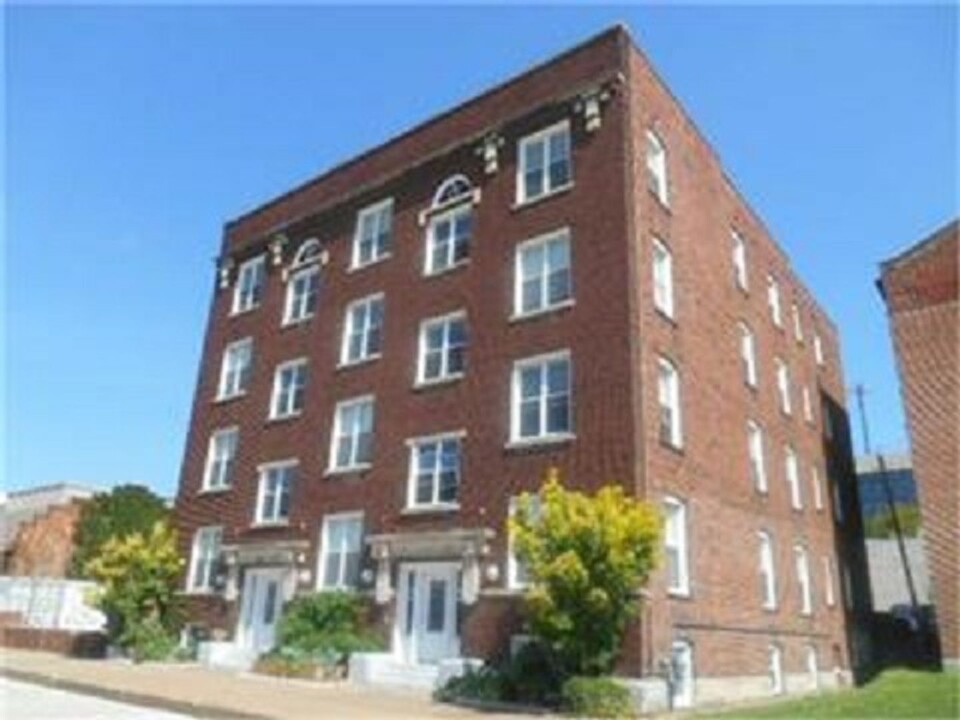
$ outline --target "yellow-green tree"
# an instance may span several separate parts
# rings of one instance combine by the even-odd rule
[[[155,523],[148,533],[137,533],[111,537],[102,545],[98,554],[85,565],[84,572],[100,584],[95,601],[108,617],[111,637],[122,646],[132,650],[136,659],[154,659],[169,653],[174,642],[174,634],[179,618],[176,594],[177,583],[183,562],[178,553],[175,533],[163,520]]]
[[[609,672],[613,666],[629,621],[639,608],[639,591],[646,583],[657,561],[662,522],[659,513],[652,505],[628,496],[620,485],[607,485],[592,496],[566,489],[560,484],[558,472],[553,469],[537,495],[523,494],[509,524],[518,558],[525,564],[531,580],[525,599],[531,630],[555,654],[565,673],[579,675],[596,675]]]

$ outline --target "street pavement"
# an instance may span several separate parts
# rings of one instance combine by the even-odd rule
[[[190,716],[127,704],[76,693],[13,680],[0,676],[0,719],[9,720],[193,720]]]

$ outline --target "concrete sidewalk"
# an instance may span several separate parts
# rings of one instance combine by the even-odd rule
[[[114,660],[80,660],[49,653],[0,648],[0,674],[15,679],[200,717],[236,720],[315,720],[322,718],[341,720],[365,719],[386,720],[426,720],[433,718],[503,720],[518,716],[474,711],[433,702],[426,693],[355,686],[348,683],[325,683],[279,679],[251,674],[211,670],[194,664],[148,664],[136,665]]]

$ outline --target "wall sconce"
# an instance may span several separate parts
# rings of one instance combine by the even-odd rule
[[[491,563],[486,566],[485,571],[485,576],[487,580],[492,583],[496,583],[500,578],[500,569],[498,564],[494,563]]]

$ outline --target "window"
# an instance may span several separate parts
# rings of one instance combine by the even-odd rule
[[[203,490],[216,490],[228,488],[231,484],[237,449],[239,432],[236,426],[215,431],[211,436],[209,441],[202,486]]]
[[[472,205],[464,204],[444,213],[435,216],[430,219],[427,234],[427,248],[425,273],[429,275],[440,273],[463,263],[468,259],[472,232]]]
[[[814,353],[817,365],[822,366],[825,364],[824,354],[820,335],[815,333],[813,341]]]
[[[798,457],[792,447],[786,445],[785,450],[785,475],[789,489],[791,502],[791,507],[797,511],[803,508],[799,475]]]
[[[222,362],[217,398],[223,400],[242,395],[246,392],[249,383],[251,371],[253,347],[253,339],[247,338],[229,344],[226,348]]]
[[[407,504],[409,508],[436,507],[456,507],[458,500],[458,490],[461,479],[461,450],[463,433],[459,432],[418,439],[410,441],[410,472]]]
[[[783,666],[782,649],[777,645],[770,645],[768,651],[768,675],[771,691],[775,694],[781,694],[785,691],[783,673]]]
[[[209,592],[213,589],[222,535],[222,528],[211,526],[199,528],[194,535],[191,557],[191,565],[188,577],[188,591],[195,592]]]
[[[284,313],[284,324],[293,324],[301,322],[313,317],[316,311],[319,288],[319,267],[313,266],[292,273],[288,282]]]
[[[371,395],[344,401],[338,403],[335,410],[334,424],[330,463],[330,469],[334,471],[344,471],[369,467],[372,461],[372,449],[374,400]]]
[[[833,505],[835,520],[837,524],[842,524],[844,520],[843,501],[841,489],[839,484],[835,478],[831,477],[830,482],[832,487],[833,501]]]
[[[732,255],[734,271],[734,277],[737,287],[744,291],[748,289],[748,281],[746,257],[746,244],[744,238],[735,230],[731,232],[732,238]]]
[[[682,447],[682,435],[679,382],[679,375],[673,364],[665,358],[661,357],[658,361],[658,392],[659,414],[659,438],[661,442],[676,448]]]
[[[766,531],[758,532],[759,543],[759,569],[760,573],[762,605],[764,609],[773,610],[777,608],[775,566],[773,548],[771,536]]]
[[[787,415],[792,415],[789,369],[781,358],[775,358],[776,378],[777,388],[782,412]]]
[[[465,368],[465,356],[467,344],[467,325],[465,313],[459,312],[442,317],[432,318],[421,323],[420,330],[417,381],[420,385],[458,378],[463,376]]]
[[[841,566],[843,583],[843,591],[844,605],[847,610],[852,610],[854,603],[852,579],[849,566],[841,562]]]
[[[804,339],[804,335],[801,320],[800,312],[798,304],[794,302],[791,309],[792,315],[793,327],[795,340],[801,343]]]
[[[388,199],[362,209],[358,213],[353,245],[352,268],[359,268],[388,257],[390,249],[392,232],[393,200]]]
[[[783,328],[780,293],[779,285],[776,279],[772,276],[768,276],[768,303],[772,320],[777,327]]]
[[[270,409],[270,419],[277,419],[299,415],[302,411],[304,404],[305,388],[307,376],[307,359],[299,359],[280,364],[276,367]]]
[[[571,360],[569,351],[564,351],[519,361],[514,364],[512,386],[511,440],[515,442],[546,440],[569,437],[572,433]]]
[[[664,206],[668,204],[668,185],[666,151],[664,146],[659,137],[649,129],[646,134],[646,162],[648,182],[648,188]]]
[[[761,427],[753,421],[748,421],[748,444],[751,479],[756,489],[762,493],[767,493],[767,479],[765,467],[765,454],[763,432]]]
[[[297,461],[283,461],[261,465],[259,472],[258,498],[256,516],[256,524],[286,524],[289,519],[291,487],[296,469]]]
[[[745,382],[751,387],[757,387],[757,374],[755,341],[753,333],[745,323],[741,322],[738,325],[740,340],[740,352]]]
[[[810,676],[811,687],[816,690],[820,688],[819,665],[817,651],[814,645],[808,645],[805,649],[805,660],[807,671]]]
[[[525,563],[516,555],[513,545],[512,533],[508,541],[508,586],[513,589],[523,589],[528,587],[530,583],[529,571]],[[533,493],[523,495],[529,501],[527,506],[531,519],[535,521],[539,520],[542,510],[540,495]],[[511,497],[509,503],[508,512],[511,517],[515,515],[521,506],[521,497]]]
[[[261,302],[264,288],[266,268],[265,256],[262,255],[246,261],[240,265],[234,291],[232,309],[232,314],[238,314],[256,308]]]
[[[319,578],[322,589],[345,589],[356,588],[359,582],[363,535],[363,515],[359,513],[345,513],[324,516],[321,534],[321,546]]]
[[[832,559],[828,556],[823,557],[824,584],[825,602],[828,607],[833,607],[835,603],[834,576]]]
[[[516,247],[516,278],[514,312],[517,317],[547,311],[570,303],[572,295],[570,244],[570,235],[567,228],[559,231],[527,241]]]
[[[444,208],[473,199],[473,193],[471,184],[468,178],[462,174],[456,174],[444,180],[440,185],[435,193],[430,207],[435,210]]]
[[[672,257],[670,251],[659,239],[653,238],[653,278],[654,304],[657,309],[670,319],[674,317],[674,291],[672,267]]]
[[[794,552],[798,585],[798,589],[800,596],[800,602],[801,614],[806,615],[812,614],[812,598],[810,573],[807,553],[804,547],[798,544],[794,548]]]
[[[517,203],[528,202],[561,190],[572,183],[572,165],[570,127],[567,120],[541,131],[520,139],[518,155]]]
[[[811,465],[811,483],[813,491],[815,510],[822,511],[824,507],[823,502],[823,492],[821,475],[817,466],[815,465]]]
[[[808,423],[813,424],[814,420],[812,402],[809,386],[804,385],[802,391],[802,397],[804,418]]]
[[[341,353],[341,365],[347,365],[377,358],[381,353],[384,306],[383,294],[375,294],[350,303],[347,307],[344,325],[344,332]]]
[[[686,708],[693,705],[694,686],[693,648],[689,641],[681,640],[672,643],[670,660],[671,694],[671,708]]]
[[[688,596],[690,592],[686,507],[683,502],[675,498],[666,498],[664,502],[665,524],[664,538],[668,591],[671,595]]]

